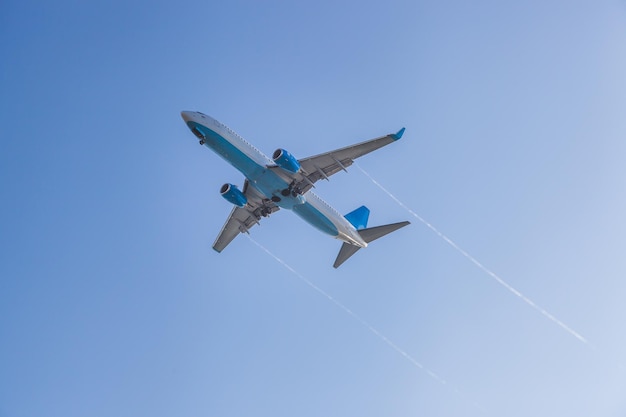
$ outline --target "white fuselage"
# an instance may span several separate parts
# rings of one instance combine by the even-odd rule
[[[352,224],[334,208],[310,191],[302,195],[284,197],[281,193],[290,183],[289,173],[268,169],[269,166],[275,166],[274,161],[265,155],[226,126],[213,118],[199,112],[182,111],[181,115],[194,134],[203,136],[204,145],[210,148],[242,173],[259,193],[269,199],[273,197],[276,205],[282,208],[290,210],[309,223],[320,230],[342,241],[361,247],[367,247],[366,243]]]

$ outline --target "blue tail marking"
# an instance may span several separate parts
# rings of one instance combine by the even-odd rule
[[[367,227],[368,220],[370,211],[367,207],[362,206],[344,216],[357,230],[364,229]]]

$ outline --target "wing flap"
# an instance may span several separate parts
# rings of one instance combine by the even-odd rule
[[[322,177],[323,175],[330,176],[337,172],[343,170],[352,164],[354,160],[397,140],[398,138],[397,134],[391,134],[339,149],[299,160],[302,169],[311,175],[316,173]]]
[[[334,175],[340,171],[345,171],[356,159],[382,147],[394,142],[400,138],[404,132],[404,128],[394,134],[390,134],[377,138],[339,149],[299,160],[301,169],[298,173],[290,174],[276,166],[267,167],[283,177],[287,177],[294,182],[295,186],[300,192],[304,193],[314,187],[314,183],[322,179],[328,180],[330,176]]]
[[[245,208],[234,207],[229,216],[228,219],[222,228],[218,236],[213,245],[213,249],[218,252],[220,252],[240,233],[247,232],[252,225],[248,226],[245,224],[249,222],[250,214]]]
[[[266,217],[279,210],[279,207],[269,200],[262,199],[260,195],[253,187],[249,187],[247,179],[244,184],[243,191],[248,200],[248,204],[242,208],[235,206],[232,210],[226,222],[217,237],[213,245],[215,251],[220,252],[225,248],[241,233],[248,233],[249,229],[255,225],[260,224],[261,217]]]

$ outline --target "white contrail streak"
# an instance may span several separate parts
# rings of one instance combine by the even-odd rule
[[[446,381],[435,373],[429,370],[423,365],[385,336],[375,328],[343,304],[326,292],[298,272],[251,237],[247,235],[251,242],[252,242],[291,272],[316,291],[325,297],[364,326],[393,349],[418,368],[423,370],[434,379],[443,384],[446,384]]]
[[[486,410],[476,401],[472,401],[459,389],[450,384],[444,379],[434,372],[427,368],[370,324],[346,306],[305,277],[294,269],[284,261],[255,240],[248,234],[249,240],[275,260],[313,289],[326,298],[346,313],[365,327],[376,336],[413,365],[423,371],[432,378],[441,384],[447,386],[451,389],[458,395],[463,398],[477,408],[484,411]]]
[[[580,341],[590,346],[587,339],[533,301],[509,284],[492,271],[485,266],[427,221],[412,210],[397,198],[389,191],[369,175],[365,170],[355,163],[353,164],[378,187],[397,203],[426,226],[480,269],[508,290],[553,322]]]
[[[256,245],[274,259],[295,275],[310,287],[326,298],[365,327],[394,350],[401,355],[413,365],[422,370],[439,383],[450,386],[455,391],[463,397],[462,392],[450,385],[441,377],[427,368],[388,338],[366,321],[359,316],[354,312],[294,269],[284,261],[248,235],[250,241]]]

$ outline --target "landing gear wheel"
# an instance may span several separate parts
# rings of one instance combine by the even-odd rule
[[[205,143],[205,142],[202,138],[199,142],[200,145],[204,145]]]
[[[291,190],[291,194],[293,197],[297,197],[297,196],[302,194],[302,190],[298,187],[293,187]]]
[[[296,196],[302,193],[301,192],[300,188],[296,186],[296,184],[295,180],[290,184],[289,184],[288,188],[281,190],[281,194],[286,197],[290,195],[294,197],[298,197]]]

